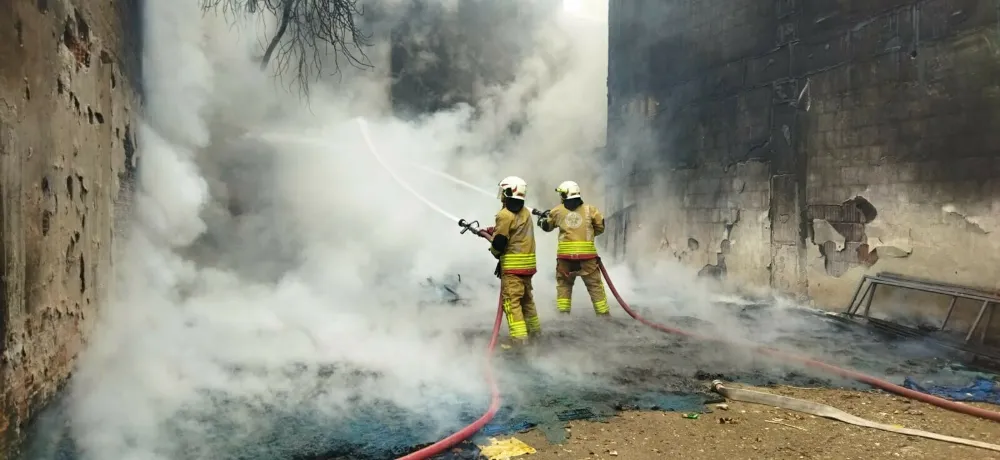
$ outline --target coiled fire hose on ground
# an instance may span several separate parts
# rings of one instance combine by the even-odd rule
[[[730,400],[752,403],[781,408],[835,420],[854,425],[907,435],[974,447],[1000,452],[1000,445],[944,435],[926,431],[906,428],[898,426],[880,423],[861,418],[831,406],[815,402],[767,393],[743,389],[728,388],[719,380],[714,380],[711,386],[712,390]]]
[[[905,388],[871,376],[763,346],[750,346],[751,350],[761,354],[799,363],[805,366],[857,381],[885,391],[952,411],[1000,422],[1000,413],[956,402]],[[487,351],[488,355],[486,375],[491,389],[491,402],[486,412],[474,422],[451,435],[431,445],[399,458],[399,460],[425,460],[440,454],[474,435],[494,417],[500,406],[501,398],[491,364],[504,314],[501,297],[499,302],[496,319]],[[469,223],[454,216],[421,195],[395,174],[380,157],[368,133],[366,120],[358,118],[357,122],[370,152],[395,181],[421,201],[450,220],[455,221],[466,230],[471,230],[477,235],[488,239],[484,231],[474,227],[475,222]],[[616,300],[629,316],[643,324],[659,331],[705,341],[711,341],[729,345],[744,345],[717,338],[704,336],[679,329],[665,326],[648,320],[636,313],[621,296],[612,282],[602,261],[598,258],[598,264],[604,279]],[[490,193],[479,189],[466,182],[447,176],[454,182],[489,195]]]

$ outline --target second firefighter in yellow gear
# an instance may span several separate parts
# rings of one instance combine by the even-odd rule
[[[605,231],[604,217],[596,207],[583,202],[579,187],[575,182],[565,181],[556,190],[560,195],[562,203],[549,211],[538,222],[539,227],[547,233],[559,228],[556,271],[557,291],[557,309],[563,313],[570,313],[571,309],[573,285],[577,277],[582,278],[591,299],[596,314],[600,316],[609,316],[609,308],[598,263],[598,256],[594,239]]]
[[[535,242],[531,214],[524,205],[527,185],[521,178],[511,176],[499,183],[499,197],[504,205],[496,215],[495,226],[486,230],[493,236],[490,251],[499,261],[497,275],[501,280],[501,291],[503,306],[512,340],[517,344],[525,343],[529,335],[535,335],[541,332],[541,326],[533,298],[531,279],[536,272]]]

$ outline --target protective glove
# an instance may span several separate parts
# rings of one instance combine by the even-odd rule
[[[495,226],[491,226],[486,228],[485,227],[484,232],[487,234],[492,236],[495,230]]]

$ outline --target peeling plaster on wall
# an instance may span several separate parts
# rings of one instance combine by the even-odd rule
[[[631,148],[636,127],[614,117],[631,99],[653,95],[659,104],[657,116],[642,127],[656,133],[656,141],[633,175],[655,177],[620,185],[639,194],[661,181],[667,191],[651,197],[656,204],[630,216],[634,222],[645,221],[665,230],[646,244],[629,245],[636,258],[649,256],[660,242],[681,254],[689,236],[701,241],[699,254],[684,254],[684,263],[697,269],[715,261],[722,211],[742,209],[744,221],[732,230],[725,277],[746,279],[790,293],[805,290],[821,306],[838,309],[851,297],[862,274],[886,271],[964,285],[1000,289],[995,267],[1000,265],[1000,227],[1000,131],[995,129],[999,93],[993,90],[1000,63],[991,42],[982,38],[995,36],[1000,13],[995,3],[964,0],[856,1],[850,15],[832,16],[809,2],[779,2],[780,8],[762,8],[757,0],[728,0],[724,9],[659,8],[663,5],[687,5],[679,0],[612,3],[609,75],[609,158],[634,158],[640,149],[615,147],[613,140]],[[838,209],[843,200],[860,195],[878,207],[878,219],[850,222],[813,214],[812,210]],[[832,254],[859,260],[840,260],[834,277],[825,267]],[[774,220],[755,222],[751,214],[770,208]],[[841,243],[825,224],[844,237]],[[819,244],[830,245],[825,258]],[[719,165],[737,165],[735,173]],[[772,34],[776,27],[792,34]],[[649,55],[666,57],[649,63]],[[953,212],[941,211],[949,203]]]
[[[730,254],[732,246],[731,236],[734,228],[740,221],[740,210],[736,208],[733,219],[727,218],[723,225],[722,233],[718,248],[720,249],[716,253],[716,264],[706,264],[698,273],[699,276],[705,276],[720,279],[727,274],[726,257]]]
[[[867,229],[872,240],[877,240],[883,247],[877,247],[877,251],[884,257],[873,267],[871,271],[888,271],[986,289],[1000,289],[1000,279],[995,275],[996,255],[1000,242],[995,233],[988,233],[975,222],[969,222],[962,213],[957,209],[948,208],[949,212],[944,210],[945,206],[921,206],[899,203],[889,208],[883,208],[883,218],[876,224],[869,225]],[[904,258],[895,258],[890,256],[892,250],[885,247],[891,247],[909,254]],[[970,203],[969,209],[980,209]]]
[[[729,231],[729,252],[726,256],[726,278],[728,282],[751,285],[766,286],[770,277],[770,273],[767,267],[771,262],[771,248],[768,241],[771,230],[770,219],[767,211],[758,211],[751,209],[739,208],[739,220]]]
[[[659,252],[666,252],[671,258],[683,263],[689,263],[701,253],[700,249],[701,245],[697,239],[693,238],[687,238],[685,244],[676,246],[671,243],[664,228],[664,234],[661,238],[659,248]]]
[[[864,225],[867,246],[879,257],[871,267],[860,266],[849,269],[836,279],[825,274],[817,246],[808,248],[810,296],[826,306],[840,309],[853,292],[862,275],[889,272],[988,290],[1000,290],[1000,279],[994,275],[1000,243],[997,234],[1000,205],[990,192],[976,193],[976,181],[970,181],[963,189],[969,193],[951,191],[934,183],[874,184],[852,186],[846,189],[845,195],[860,194],[878,205],[878,219]],[[945,297],[911,295],[898,289],[880,287],[871,311],[899,309],[910,310],[914,318],[936,314],[939,323],[948,307],[949,299]],[[945,164],[933,163],[922,174],[935,174],[947,168]],[[964,324],[962,320],[954,319],[956,325]]]
[[[700,243],[697,239],[689,237],[687,240],[687,245],[688,249],[692,252],[697,251],[700,247]]]
[[[838,205],[824,204],[809,205],[807,211],[811,219],[812,242],[817,245],[824,260],[826,274],[835,277],[843,276],[849,268],[856,266],[870,266],[877,262],[879,255],[869,244],[866,229],[867,225],[876,220],[879,214],[875,206],[863,196],[856,196]]]
[[[845,246],[846,238],[841,234],[827,221],[823,219],[813,219],[812,223],[813,227],[813,235],[812,242],[817,245],[822,245],[827,242],[831,242],[835,243],[836,250],[839,251],[843,250]]]
[[[954,204],[949,204],[942,207],[942,210],[948,218],[964,221],[968,230],[975,233],[988,234],[993,232],[984,228],[982,216],[969,215],[959,210]],[[996,219],[994,216],[990,216],[994,222]]]
[[[869,247],[876,251],[880,257],[899,258],[904,258],[910,256],[913,252],[913,248],[912,229],[906,227],[890,224],[882,220],[872,223],[866,226],[866,232]]]
[[[630,186],[643,193],[643,199],[638,202],[635,215],[642,215],[642,230],[638,230],[638,225],[629,227],[637,230],[628,234],[628,260],[639,264],[653,253],[698,269],[708,268],[712,275],[721,277],[723,273],[735,283],[766,285],[770,281],[767,266],[771,260],[769,207],[770,187],[767,165],[758,161],[745,161],[727,165],[711,164],[711,173],[703,175],[696,170],[683,168],[672,168],[662,175],[651,170],[637,171],[630,176]],[[720,264],[720,254],[725,261]]]
[[[940,204],[922,204],[920,199],[902,199],[906,196],[919,196],[918,186],[889,194],[885,193],[885,188],[869,187],[862,191],[872,202],[879,203],[879,219],[865,225],[868,244],[880,257],[871,267],[858,266],[850,269],[838,278],[826,276],[816,247],[809,248],[810,270],[809,293],[814,299],[829,299],[824,306],[842,310],[862,275],[889,272],[987,290],[1000,290],[1000,280],[995,276],[996,256],[999,242],[995,232],[986,233],[994,227],[988,226],[991,200],[969,200],[966,209]],[[873,316],[915,326],[925,323],[940,324],[949,306],[950,298],[882,286],[877,291],[872,306]],[[962,337],[975,317],[979,304],[959,301],[948,330]],[[996,336],[1000,333],[995,320],[987,336]],[[979,218],[974,214],[987,214]]]

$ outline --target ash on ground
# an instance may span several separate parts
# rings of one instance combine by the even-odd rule
[[[499,350],[495,363],[504,397],[501,412],[478,436],[485,436],[515,432],[539,426],[556,443],[564,433],[565,422],[577,419],[602,419],[624,409],[703,411],[720,398],[709,392],[707,383],[714,379],[758,385],[781,384],[808,386],[867,388],[862,385],[754,354],[749,349],[665,334],[645,326],[617,311],[612,321],[597,319],[589,308],[577,308],[571,316],[553,317],[543,325],[545,332],[529,352],[521,355]],[[390,402],[359,398],[350,414],[333,419],[303,404],[290,410],[287,405],[279,409],[250,401],[229,400],[225,394],[204,394],[204,404],[193,405],[162,428],[176,439],[162,458],[241,460],[281,458],[307,460],[348,458],[358,460],[395,458],[476,420],[488,404],[488,394],[462,399],[427,388],[427,411],[450,411],[456,415],[449,427],[428,420],[422,412],[393,406]],[[717,306],[726,319],[714,322],[692,316],[669,316],[656,306],[636,309],[651,320],[711,337],[752,341],[899,382],[906,376],[933,377],[939,382],[968,380],[967,372],[954,364],[956,358],[920,342],[900,340],[805,309],[730,304]],[[23,457],[27,460],[74,460],[81,457],[67,427],[69,423],[62,403],[57,401],[35,421]],[[332,366],[323,370],[328,385],[365,385],[381,378],[362,369]],[[258,417],[260,429],[250,435],[238,432],[232,417]],[[478,331],[467,336],[468,346],[485,348],[489,331]],[[475,458],[473,443],[451,453],[452,458]],[[306,368],[286,372],[317,372]]]

